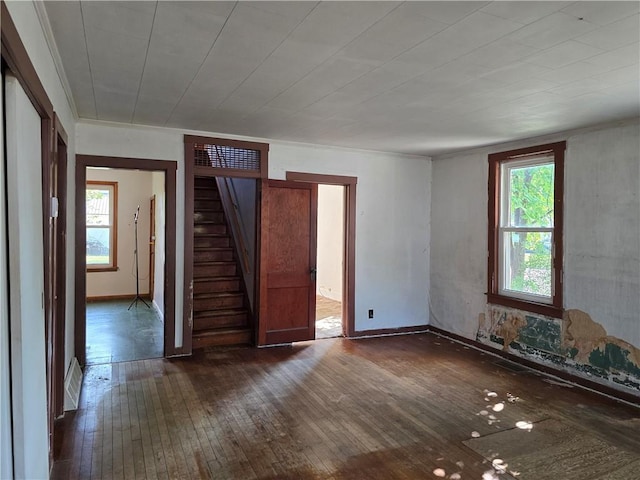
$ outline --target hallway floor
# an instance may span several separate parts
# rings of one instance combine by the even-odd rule
[[[315,339],[331,338],[343,336],[342,319],[342,303],[325,297],[321,295],[316,295],[316,330]]]
[[[438,478],[454,479],[531,480],[640,479],[640,409],[527,370],[516,372],[503,366],[505,361],[432,334],[409,335],[352,340],[341,338],[270,348],[230,348],[198,353],[188,358],[160,359],[87,366],[78,410],[67,413],[57,424],[53,479],[94,479],[104,478],[248,480],[404,480]]]
[[[164,345],[164,324],[154,307],[149,308],[139,301],[128,310],[131,300],[112,300],[108,301],[87,302],[86,309],[86,363],[90,365],[163,357]],[[144,300],[150,305],[149,300]]]

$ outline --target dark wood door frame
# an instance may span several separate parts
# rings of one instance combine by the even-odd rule
[[[86,248],[85,207],[86,167],[103,167],[119,169],[130,169],[152,171],[162,171],[165,175],[165,252],[164,277],[164,357],[178,355],[181,351],[175,347],[175,283],[176,261],[176,178],[177,162],[159,160],[86,155],[76,155],[75,190],[76,197],[75,274],[76,295],[75,302],[75,351],[80,365],[86,364]]]
[[[55,417],[63,416],[64,410],[65,341],[66,291],[66,282],[67,212],[67,149],[68,137],[57,116],[54,117],[54,140],[55,144],[52,185],[55,189],[55,196],[57,200],[57,215],[54,219],[53,240],[53,276],[54,288],[52,292],[53,321],[52,330],[52,339],[53,353],[52,357],[53,387],[51,406]]]
[[[194,180],[196,176],[240,178],[256,178],[256,217],[255,258],[254,312],[259,312],[260,273],[259,268],[260,263],[261,213],[261,180],[268,177],[269,144],[209,137],[184,135],[185,178],[184,225],[184,284],[183,307],[183,338],[182,347],[176,351],[180,354],[187,355],[192,354],[193,312],[193,268],[194,246]],[[206,144],[223,145],[243,149],[256,150],[260,152],[260,170],[256,171],[235,169],[202,167],[194,165],[196,144]],[[257,323],[259,319],[256,314],[253,324],[254,334],[257,333]]]
[[[66,159],[68,138],[30,58],[4,1],[0,5],[0,34],[2,69],[16,77],[41,119],[42,191],[43,220],[44,287],[46,376],[48,428],[49,438],[49,465],[52,466],[54,434],[53,419],[63,413],[63,390],[65,367],[64,343],[66,288],[66,256],[64,251],[66,234],[66,218],[60,218],[56,226],[57,232],[52,235],[51,222],[51,188],[60,189],[66,199]],[[52,167],[57,163],[58,172],[56,184],[52,184]],[[66,212],[66,205],[59,205],[59,211]],[[52,246],[57,244],[61,247],[53,250]],[[61,268],[51,269],[57,263]]]
[[[343,302],[342,306],[343,332],[346,337],[356,336],[355,323],[355,244],[356,222],[356,197],[357,177],[296,172],[286,171],[286,180],[329,185],[341,185],[345,187],[344,192],[345,198],[344,233],[344,254],[345,258],[343,276]]]
[[[155,272],[155,248],[156,236],[155,227],[156,229],[155,220],[155,207],[156,197],[154,193],[150,200],[150,233],[149,244],[150,248],[149,253],[149,298],[152,302],[154,298]]]

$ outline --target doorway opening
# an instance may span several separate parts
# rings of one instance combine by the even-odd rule
[[[175,279],[176,163],[168,161],[77,155],[76,160],[76,309],[75,338],[76,354],[81,365],[109,363],[175,355]]]
[[[317,240],[316,281],[315,339],[339,337],[344,335],[343,314],[344,249],[345,245],[344,229],[345,217],[345,185],[318,184]]]
[[[163,293],[151,290],[163,285],[164,255],[155,255],[157,243],[163,251],[164,241],[165,208],[157,208],[157,199],[165,199],[165,174],[161,171],[134,170],[98,167],[87,167],[85,195],[86,227],[86,365],[163,357],[164,338],[164,304],[155,300],[163,298]]]

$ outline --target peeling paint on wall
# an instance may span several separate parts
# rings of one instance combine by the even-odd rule
[[[619,369],[621,364],[628,363],[637,370],[636,374],[640,375],[640,349],[623,340],[612,336],[608,336],[606,330],[586,313],[579,310],[566,310],[564,321],[565,328],[564,335],[564,344],[566,348],[578,350],[573,358],[577,363],[592,364],[595,360],[600,365],[594,365],[603,368],[608,368],[616,364]]]
[[[629,343],[616,337],[609,336],[603,326],[596,322],[586,313],[577,309],[567,310],[562,320],[489,304],[486,315],[482,312],[478,317],[478,325],[477,340],[493,346],[501,346],[504,351],[511,350],[518,354],[538,361],[549,362],[575,372],[602,378],[635,389],[640,389],[640,349]]]

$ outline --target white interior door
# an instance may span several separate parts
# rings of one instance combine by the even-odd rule
[[[6,136],[6,183],[7,193],[8,245],[10,254],[8,258],[11,343],[11,366],[13,429],[13,473],[16,478],[48,478],[49,470],[46,363],[45,351],[44,276],[42,209],[42,180],[41,119],[15,77],[7,75],[5,79]]]
[[[0,129],[0,478],[13,478],[13,466],[10,387],[9,338],[9,319],[7,274],[8,270],[7,261],[7,243],[6,239],[7,221],[7,214],[5,201],[6,195],[6,176],[4,158],[4,123]],[[0,113],[4,107],[4,77],[2,77],[2,88],[0,88]]]

